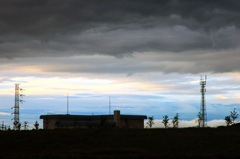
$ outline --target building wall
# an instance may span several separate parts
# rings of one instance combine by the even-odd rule
[[[43,122],[43,128],[46,129],[55,129],[55,123],[58,121],[55,119],[44,119]]]
[[[68,129],[87,128],[93,128],[108,127],[127,128],[144,128],[144,118],[132,116],[124,115],[120,115],[120,111],[119,110],[115,110],[113,115],[108,115],[110,116],[104,115],[102,116],[97,118],[94,116],[89,116],[89,119],[88,117],[83,119],[84,118],[77,119],[72,117],[71,115],[67,116],[61,115],[61,117],[57,116],[57,115],[54,117],[50,115],[51,116],[46,116],[42,118],[43,120],[43,128],[46,129]]]
[[[144,120],[142,119],[138,119],[132,120],[134,119],[130,119],[124,118],[126,119],[121,119],[120,124],[120,128],[144,128]]]
[[[99,123],[99,125],[77,125],[79,124],[74,125],[74,122],[86,122],[84,121],[80,121],[66,120],[48,119],[44,119],[43,126],[44,129],[68,129],[85,128],[95,128],[103,126],[108,126],[108,124],[103,124],[102,126],[99,120],[95,120],[91,122]],[[121,121],[120,119],[119,125],[116,124],[116,127],[121,128],[144,128],[144,121],[142,120],[136,120],[126,119],[122,119]],[[113,122],[113,120],[107,120],[106,123],[110,121],[111,122]]]

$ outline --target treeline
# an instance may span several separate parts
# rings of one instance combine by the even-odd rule
[[[172,124],[172,128],[178,128],[179,124],[179,115],[177,112],[176,115],[170,120],[168,115],[164,115],[162,119],[162,122],[165,128],[168,128],[169,126],[170,121]],[[226,126],[230,126],[236,124],[237,122],[238,117],[239,119],[239,114],[237,112],[235,107],[233,110],[234,111],[230,111],[230,115],[229,115],[224,118],[226,123]],[[147,121],[146,123],[148,126],[148,128],[152,128],[155,123],[154,121],[154,119],[155,121],[154,116],[149,116]],[[197,116],[196,123],[198,124],[197,127],[200,127],[200,124],[203,119],[201,118],[203,117],[200,111]]]

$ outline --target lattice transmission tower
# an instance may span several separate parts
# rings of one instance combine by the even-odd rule
[[[21,126],[20,119],[20,111],[19,113],[20,107],[20,103],[23,103],[24,101],[22,99],[24,95],[20,93],[24,90],[18,86],[21,85],[17,83],[16,85],[15,83],[15,101],[14,108],[13,106],[14,112],[12,114],[14,115],[13,122],[13,129],[16,130],[20,130]]]
[[[205,127],[207,126],[207,119],[206,104],[205,96],[206,90],[206,83],[207,77],[206,74],[204,79],[201,75],[200,84],[201,100],[200,115],[200,127],[204,128]]]

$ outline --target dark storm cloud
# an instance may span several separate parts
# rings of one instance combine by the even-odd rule
[[[240,7],[240,2],[236,0],[220,0],[216,1],[210,0],[195,1],[187,0],[123,0],[119,1],[111,0],[43,0],[39,1],[25,0],[17,1],[19,0],[0,0],[0,57],[11,58],[17,57],[42,56],[62,56],[86,54],[107,54],[120,57],[131,54],[133,52],[156,51],[166,51],[179,52],[189,50],[216,48],[225,49],[234,48],[239,45]]]

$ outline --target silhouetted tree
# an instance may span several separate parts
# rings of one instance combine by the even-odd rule
[[[28,122],[26,121],[24,121],[24,130],[27,130],[28,124]]]
[[[179,114],[177,112],[176,114],[172,120],[173,126],[173,128],[178,128],[179,120]]]
[[[1,125],[1,130],[4,130],[5,126],[3,121]]]
[[[18,123],[17,126],[17,130],[20,130],[21,128],[21,123]]]
[[[39,128],[39,123],[36,121],[34,125],[36,130],[40,129]]]
[[[230,111],[230,115],[225,117],[225,121],[228,127],[229,126],[233,124],[235,124],[236,119],[240,116],[239,115],[236,110],[236,109],[235,107],[233,111]]]
[[[162,123],[163,123],[166,129],[168,126],[168,124],[169,120],[167,115],[165,115],[164,117],[163,115],[163,119]]]
[[[230,111],[230,116],[232,120],[232,124],[235,124],[235,120],[237,119],[239,115],[236,110],[236,109],[235,107],[233,111]]]
[[[200,127],[201,119],[202,121],[202,115],[200,111],[197,116],[197,118],[196,122],[198,123],[198,127]]]
[[[228,127],[229,126],[233,123],[232,122],[231,117],[230,116],[226,116],[225,119],[225,121]]]
[[[149,115],[148,120],[146,124],[147,124],[151,129],[154,124],[154,117],[152,116],[150,116]]]

